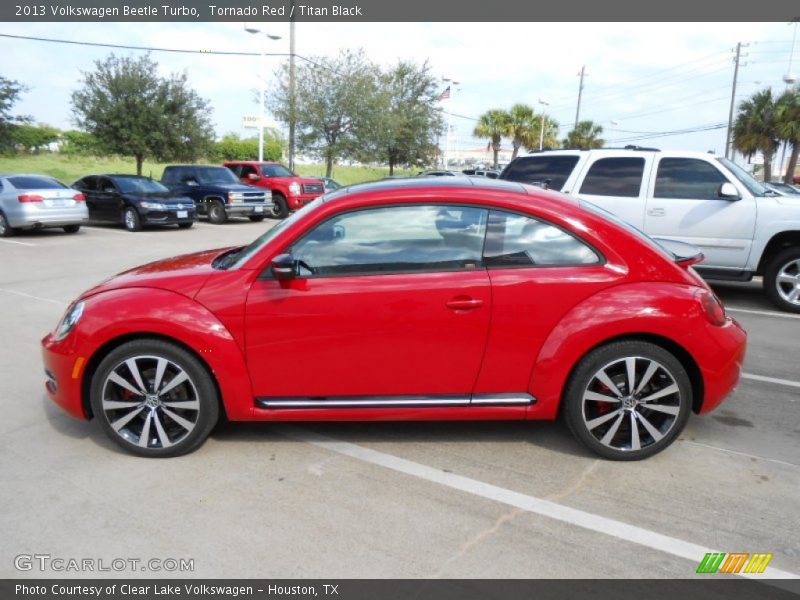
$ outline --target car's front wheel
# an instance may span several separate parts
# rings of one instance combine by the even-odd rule
[[[227,215],[224,204],[219,200],[211,200],[208,205],[208,217],[210,222],[216,224],[224,224],[227,220]]]
[[[288,202],[282,194],[275,192],[273,194],[273,206],[271,210],[271,217],[279,219],[283,219],[287,217],[289,212]]]
[[[71,234],[78,233],[80,229],[80,225],[68,225],[63,227],[63,229],[66,233]]]
[[[13,236],[15,232],[13,228],[9,224],[7,219],[4,214],[0,211],[0,237],[8,237]]]
[[[800,247],[791,247],[781,252],[770,260],[764,272],[764,283],[766,294],[777,306],[786,311],[800,313]]]
[[[130,206],[125,208],[123,215],[123,224],[128,231],[135,232],[142,230],[141,219],[136,209]]]
[[[145,457],[168,457],[184,454],[193,450],[205,440],[218,420],[219,412],[218,394],[210,375],[198,359],[184,349],[170,343],[159,340],[134,340],[118,347],[102,360],[92,378],[90,396],[92,410],[110,439],[129,452]]]
[[[609,344],[594,350],[583,358],[569,379],[563,400],[564,417],[572,433],[591,450],[604,457],[615,460],[639,460],[660,452],[673,442],[686,424],[692,405],[692,386],[686,370],[677,358],[660,346],[642,341],[623,341]]]

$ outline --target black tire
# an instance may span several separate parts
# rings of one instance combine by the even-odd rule
[[[133,206],[128,206],[123,210],[122,221],[123,219],[123,224],[128,231],[133,232],[141,231],[142,228],[141,219],[137,210]]]
[[[772,302],[782,310],[795,313],[800,313],[800,247],[791,247],[784,250],[769,260],[764,272],[764,288],[767,295]],[[790,281],[794,277],[794,282]]]
[[[262,215],[250,215],[249,217],[250,221],[256,222],[260,222],[264,220],[266,216]]]
[[[179,223],[178,225],[179,229],[188,229],[192,227],[194,223],[192,222],[189,222],[185,223]]]
[[[622,341],[600,347],[587,354],[579,363],[568,380],[563,399],[563,415],[568,427],[575,437],[591,450],[604,458],[623,461],[644,459],[665,449],[677,438],[687,422],[692,406],[692,386],[687,372],[675,356],[661,347],[651,343],[638,341]],[[628,367],[632,358],[634,382],[632,387],[628,381]],[[603,378],[614,385],[614,389],[603,382]]]
[[[4,214],[0,211],[0,237],[9,237],[14,236],[15,232],[14,228],[10,226]]]
[[[72,234],[79,232],[80,228],[80,225],[67,225],[69,226],[64,226],[63,229],[65,233]]]
[[[273,205],[270,215],[272,218],[283,219],[287,217],[289,213],[288,203],[286,199],[282,194],[275,192],[272,197]]]
[[[219,419],[219,400],[215,385],[210,374],[197,358],[184,349],[166,341],[142,339],[126,343],[113,350],[100,363],[91,380],[90,399],[93,414],[100,422],[106,435],[115,443],[128,452],[145,457],[171,457],[191,452],[204,442]],[[159,364],[162,360],[165,364],[160,382],[157,381]],[[142,390],[130,366],[131,362],[138,374],[138,378],[146,387]],[[184,375],[185,379],[170,389],[171,381]],[[155,394],[156,383],[164,393]]]
[[[228,218],[223,202],[217,199],[209,201],[207,210],[209,221],[215,224],[223,224],[227,222]]]

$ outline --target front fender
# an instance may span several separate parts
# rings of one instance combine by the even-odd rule
[[[692,356],[697,345],[696,337],[699,330],[706,331],[707,321],[694,295],[698,287],[672,283],[636,283],[617,286],[601,291],[572,308],[554,328],[541,348],[530,378],[529,389],[537,401],[530,411],[530,418],[543,419],[555,419],[563,391],[570,374],[581,358],[594,348],[615,338],[641,336],[657,336],[668,339],[682,347]]]
[[[216,379],[228,418],[232,420],[250,419],[253,409],[253,391],[244,356],[234,338],[224,325],[206,308],[188,297],[167,290],[150,288],[125,288],[103,292],[87,298],[84,313],[75,331],[67,338],[74,346],[74,355],[85,357],[84,366],[97,365],[108,349],[115,346],[115,341],[151,335],[172,340],[192,350],[206,365]],[[88,368],[79,373],[81,381],[87,376]]]

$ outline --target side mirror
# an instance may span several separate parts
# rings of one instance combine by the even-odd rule
[[[274,276],[278,280],[290,280],[296,278],[296,270],[294,258],[291,254],[286,253],[275,256],[271,262],[271,270]]]
[[[261,178],[258,174],[252,173],[250,173],[247,177],[248,180],[251,181],[257,181],[261,179]]]
[[[729,182],[725,182],[720,186],[718,194],[720,198],[724,199],[733,200],[739,200],[741,197],[738,191],[734,185]]]

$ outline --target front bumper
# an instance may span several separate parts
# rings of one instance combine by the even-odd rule
[[[197,218],[196,210],[193,208],[189,209],[175,210],[171,209],[166,211],[153,209],[145,210],[141,213],[145,223],[155,225],[162,225],[188,223],[194,222]]]
[[[45,387],[47,394],[54,402],[71,415],[84,420],[90,417],[83,408],[81,384],[88,357],[79,350],[77,340],[71,335],[59,342],[54,341],[52,332],[42,339],[42,353],[46,378]]]
[[[296,210],[318,198],[321,194],[303,194],[295,196],[289,196],[287,200],[289,205],[290,210]]]
[[[273,207],[272,201],[264,201],[266,202],[252,203],[229,203],[225,205],[226,213],[230,214],[251,216],[264,215],[268,215],[271,211]]]

